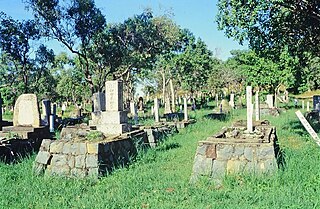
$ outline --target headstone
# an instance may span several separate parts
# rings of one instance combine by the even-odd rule
[[[257,91],[255,95],[255,115],[256,121],[259,121],[260,119],[260,108],[259,95],[259,91]]]
[[[43,123],[42,125],[48,126],[49,124],[49,118],[51,114],[51,101],[47,99],[43,100],[42,101],[42,123]]]
[[[314,95],[313,98],[313,109],[319,111],[320,111],[320,95]]]
[[[16,126],[26,126],[39,127],[40,125],[40,118],[39,109],[37,101],[37,98],[35,94],[21,94],[16,101],[14,109],[13,120],[13,125]]]
[[[151,115],[154,115],[154,106],[151,106]]]
[[[135,114],[135,104],[132,100],[130,103],[130,114],[133,115]]]
[[[310,109],[310,103],[311,102],[307,101],[307,110],[309,113]]]
[[[155,98],[154,101],[154,110],[155,122],[158,123],[159,121],[159,105],[158,98]]]
[[[50,115],[49,120],[49,130],[52,134],[54,131],[54,115]]]
[[[302,111],[297,111],[295,112],[300,121],[303,125],[304,127],[315,141],[318,145],[319,147],[320,145],[320,140],[317,134],[306,119],[301,112]]]
[[[305,107],[304,100],[302,100],[302,109],[304,110]]]
[[[3,100],[2,102],[1,92],[0,95],[0,124],[2,120],[2,106]],[[0,126],[0,131],[1,129],[1,124]]]
[[[170,99],[171,98],[167,97],[165,99],[165,107],[164,114],[172,113],[170,103]]]
[[[251,86],[247,86],[246,88],[246,92],[247,108],[247,130],[249,133],[253,132],[253,123],[252,119],[253,113],[252,96],[252,88]]]
[[[105,134],[121,134],[129,131],[131,127],[127,124],[128,120],[127,115],[127,111],[123,111],[123,82],[119,80],[114,80],[116,81],[106,81],[106,111],[102,111],[101,114],[99,121],[99,124],[96,125],[96,129],[99,131],[103,132]]]
[[[184,100],[184,120],[187,121],[188,121],[188,115],[187,102],[187,98],[182,99]]]
[[[106,109],[106,98],[105,94],[101,92],[96,92],[98,93],[94,93],[92,97],[93,102],[94,112],[103,111],[107,110]]]
[[[144,107],[143,98],[141,97],[139,97],[138,103],[138,107],[139,111],[143,111],[143,105]]]
[[[219,107],[218,94],[215,95],[216,106]]]
[[[233,93],[231,94],[230,95],[230,99],[229,103],[232,108],[234,109],[235,105],[234,99],[235,95]]]
[[[273,99],[273,95],[272,94],[268,94],[267,97],[267,102],[266,102],[269,108],[273,108],[274,106]]]

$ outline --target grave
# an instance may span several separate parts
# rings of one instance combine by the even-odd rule
[[[106,106],[105,111],[100,111],[93,115],[92,120],[88,123],[92,128],[102,132],[105,134],[113,135],[114,134],[121,134],[130,131],[130,125],[126,122],[128,122],[127,111],[123,111],[123,82],[119,80],[114,81],[106,81]]]
[[[222,180],[225,175],[239,173],[253,173],[257,174],[266,173],[271,173],[277,170],[277,157],[279,153],[279,148],[277,144],[276,128],[270,125],[268,121],[252,121],[253,114],[252,95],[252,89],[249,85],[246,90],[247,92],[247,120],[234,123],[230,128],[225,128],[220,132],[198,143],[198,147],[195,156],[191,182],[196,182],[200,176],[206,176],[210,178],[217,184],[221,184]]]
[[[52,138],[48,126],[40,126],[40,117],[38,105],[37,98],[35,94],[23,94],[18,97],[15,106],[13,116],[13,126],[8,126],[2,127],[2,131],[0,131],[0,147],[4,150],[1,157],[3,157],[7,160],[11,161],[18,160],[20,156],[24,156],[35,150],[39,149],[42,139],[47,138]],[[5,152],[10,150],[7,154]]]

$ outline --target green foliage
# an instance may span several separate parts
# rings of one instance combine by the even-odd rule
[[[280,55],[282,49],[288,47],[290,54],[303,55],[304,52],[308,52],[314,55],[318,55],[320,51],[319,43],[320,41],[320,17],[319,2],[315,0],[298,1],[292,0],[274,0],[262,1],[250,0],[246,1],[236,0],[219,0],[217,5],[218,7],[218,13],[216,19],[219,29],[224,30],[226,35],[233,38],[241,43],[248,43],[250,47],[258,53],[264,53],[268,52],[272,55]]]

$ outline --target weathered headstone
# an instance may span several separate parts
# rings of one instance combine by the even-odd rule
[[[48,126],[49,124],[49,118],[51,114],[51,101],[47,99],[43,99],[41,103],[42,103],[42,125]]]
[[[320,95],[314,95],[313,98],[313,109],[319,111],[320,111]]]
[[[133,115],[135,114],[135,104],[132,100],[130,103],[130,114]]]
[[[234,99],[235,95],[233,93],[231,94],[230,95],[230,99],[229,103],[232,108],[234,109],[235,105]]]
[[[158,123],[159,121],[159,105],[158,98],[155,98],[154,101],[154,112],[155,122]]]
[[[187,98],[182,99],[184,100],[184,120],[187,121],[188,121],[188,115],[187,102]]]
[[[273,96],[272,94],[268,94],[267,97],[267,101],[266,102],[269,108],[273,108],[274,107]]]
[[[304,127],[315,141],[316,142],[319,147],[320,145],[320,140],[317,134],[314,130],[310,125],[309,123],[300,111],[296,111],[295,113]]]
[[[127,123],[128,120],[127,115],[127,111],[123,111],[123,82],[119,80],[114,80],[116,81],[106,81],[106,111],[102,111],[100,119],[99,124],[96,125],[97,130],[102,132],[105,134],[121,134],[130,130],[130,126]]]
[[[167,97],[165,99],[165,105],[164,114],[172,113],[171,109],[170,100],[170,99],[171,98]]]
[[[39,127],[40,125],[40,118],[39,109],[37,101],[37,98],[35,94],[21,94],[16,101],[14,109],[13,120],[13,125],[16,126],[26,126]]]
[[[101,92],[96,92],[98,93],[94,93],[92,97],[93,103],[94,112],[103,111],[107,110],[106,109],[106,98],[105,94]]]
[[[253,123],[252,119],[253,113],[252,96],[252,88],[251,86],[247,86],[246,88],[246,92],[247,108],[247,130],[249,133],[253,132]]]
[[[255,115],[256,121],[259,121],[260,119],[260,108],[259,95],[259,91],[257,91],[255,95]]]

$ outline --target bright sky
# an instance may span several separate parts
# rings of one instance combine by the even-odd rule
[[[107,22],[112,23],[121,22],[128,18],[136,14],[141,14],[145,8],[151,8],[155,14],[163,14],[167,12],[173,13],[173,18],[175,22],[183,28],[187,28],[194,33],[196,37],[200,37],[208,46],[218,58],[225,60],[230,56],[230,50],[237,49],[246,49],[246,46],[241,46],[236,42],[225,37],[223,31],[218,31],[215,21],[215,16],[217,13],[217,8],[216,6],[217,0],[95,0],[97,6],[102,12],[105,15]],[[22,0],[0,0],[0,10],[15,19],[27,19],[32,18],[32,12],[25,10],[25,6],[22,2]],[[49,47],[53,48],[56,52],[61,51],[61,47],[56,44],[50,44]]]

